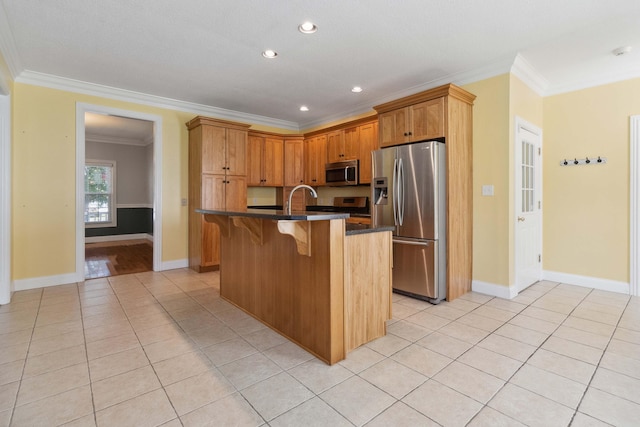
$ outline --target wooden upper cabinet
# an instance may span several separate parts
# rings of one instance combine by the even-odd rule
[[[377,149],[378,137],[378,122],[371,123],[359,126],[359,174],[360,184],[366,184],[371,183],[372,173],[372,165],[371,152]]]
[[[262,168],[263,158],[264,138],[250,135],[248,138],[247,161],[247,185],[252,186],[261,186],[263,181]]]
[[[215,174],[225,174],[227,162],[226,161],[226,129],[223,127],[204,125],[201,127],[202,147],[201,157],[202,169],[202,173]]]
[[[416,141],[440,137],[444,137],[444,126],[445,122],[444,113],[444,97],[423,102],[410,106],[410,141]]]
[[[444,113],[444,97],[434,99],[422,102],[409,106],[386,112],[379,115],[380,132],[380,146],[382,147],[402,144],[434,138],[444,137],[445,120]]]
[[[283,186],[283,149],[284,143],[283,139],[270,137],[266,136],[250,135],[249,139],[247,159],[247,186]]]
[[[264,185],[269,186],[283,186],[284,153],[283,149],[284,147],[284,142],[282,139],[272,138],[265,138],[263,172],[264,180]]]
[[[403,108],[396,110],[387,112],[379,115],[379,132],[380,146],[382,147],[402,144],[407,142],[407,138],[409,123],[409,112],[408,108]]]
[[[295,186],[304,183],[304,142],[301,136],[294,138],[285,138],[284,147],[284,186]]]
[[[327,162],[327,135],[318,135],[316,136],[305,140],[304,156],[305,158],[305,168],[304,172],[306,184],[312,186],[325,185],[325,165]]]
[[[247,133],[246,130],[226,129],[226,145],[225,149],[226,167],[226,174],[229,175],[246,176],[247,169],[246,168]]]
[[[332,163],[347,160],[345,156],[344,135],[343,130],[337,130],[327,134],[327,162]]]
[[[360,126],[356,127],[350,128],[344,130],[344,136],[342,153],[343,155],[342,160],[353,160],[359,158],[360,132]]]

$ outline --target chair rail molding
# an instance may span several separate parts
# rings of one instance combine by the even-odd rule
[[[635,115],[630,117],[630,216],[630,257],[629,261],[630,267],[630,285],[629,290],[631,295],[636,296],[640,295],[640,194],[640,115]]]

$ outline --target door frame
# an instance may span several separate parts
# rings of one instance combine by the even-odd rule
[[[76,105],[76,274],[79,282],[84,280],[85,244],[84,203],[85,133],[85,112],[112,115],[153,122],[153,166],[154,170],[153,231],[153,271],[162,271],[162,130],[162,117],[157,115],[79,102]]]
[[[0,236],[3,236],[0,240],[0,305],[9,303],[11,298],[12,289],[11,280],[11,120],[10,95],[4,93],[0,84]]]
[[[513,200],[514,212],[513,220],[514,228],[514,245],[513,249],[514,261],[514,285],[517,291],[520,292],[518,285],[518,277],[519,273],[518,269],[517,248],[518,243],[517,222],[517,213],[519,209],[518,202],[520,199],[518,193],[519,188],[518,175],[518,165],[520,161],[517,154],[522,151],[517,149],[520,141],[520,128],[539,136],[539,148],[542,149],[543,139],[543,134],[542,129],[518,116],[515,116],[515,134],[513,155],[514,157],[514,202]],[[536,186],[539,201],[541,204],[543,195],[542,160],[542,155],[540,155],[537,164],[539,173],[536,174]],[[543,252],[543,211],[541,206],[539,212],[539,238],[540,255],[542,258]],[[541,280],[543,275],[542,263],[540,263],[540,272],[538,280]]]
[[[640,197],[638,193],[640,190],[640,115],[635,115],[630,117],[630,250],[629,254],[630,276],[629,291],[630,295],[635,296],[640,295]]]

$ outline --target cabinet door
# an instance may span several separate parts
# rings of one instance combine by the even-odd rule
[[[377,149],[378,133],[378,123],[371,123],[359,127],[359,149],[360,147],[359,156],[359,176],[361,184],[366,184],[371,182],[372,168],[372,163],[371,152]]]
[[[305,184],[313,186],[318,184],[316,184],[317,181],[315,167],[315,146],[314,142],[315,138],[309,138],[304,140],[304,178]]]
[[[379,133],[380,147],[392,146],[393,145],[402,144],[408,141],[408,125],[409,111],[407,107],[396,110],[379,115]]]
[[[247,189],[246,178],[241,176],[227,176],[225,186],[225,200],[226,210],[231,211],[244,211],[247,207]]]
[[[226,136],[226,172],[227,175],[239,175],[246,176],[247,166],[246,162],[247,140],[247,131],[232,129],[226,129]]]
[[[202,174],[201,182],[202,188],[202,209],[225,210],[225,199],[224,195],[226,179],[224,175]]]
[[[315,185],[326,185],[325,171],[325,167],[327,162],[327,135],[320,135],[316,137],[315,146],[316,144],[316,172],[317,180]]]
[[[200,258],[199,267],[208,267],[220,264],[220,234],[219,227],[215,224],[204,221],[204,215],[199,215],[202,222],[201,228],[200,251]]]
[[[411,111],[411,134],[410,141],[418,141],[433,138],[444,137],[444,98],[438,98],[432,100],[426,101],[409,107]]]
[[[266,138],[264,148],[263,175],[263,180],[262,185],[269,186],[283,186],[283,147],[284,143],[282,139],[270,138]]]
[[[285,167],[284,170],[284,186],[295,186],[304,183],[304,149],[303,140],[299,139],[297,140],[286,140],[284,150]]]
[[[325,185],[325,165],[327,161],[327,152],[326,135],[320,135],[306,140],[305,141],[304,153],[305,159],[305,184],[312,186]]]
[[[338,162],[344,160],[344,142],[343,131],[335,131],[327,134],[327,158],[329,163]]]
[[[360,135],[360,127],[353,127],[355,128],[344,129],[344,144],[343,155],[342,160],[351,160],[358,159],[359,155]]]
[[[213,174],[224,174],[226,165],[225,157],[226,155],[225,145],[226,129],[221,127],[202,125],[202,156],[201,160],[202,164],[202,173]]]
[[[252,186],[259,186],[263,184],[263,162],[264,138],[255,136],[248,136],[247,163],[247,185]]]

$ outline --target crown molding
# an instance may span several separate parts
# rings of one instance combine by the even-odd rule
[[[563,84],[553,85],[546,91],[545,96],[549,96],[561,94],[580,90],[599,86],[623,81],[638,78],[640,78],[640,69],[636,69],[628,72],[614,74],[610,74],[596,78],[586,79]]]
[[[547,93],[549,86],[548,80],[541,75],[519,52],[516,56],[510,71],[521,80],[530,88],[540,96],[544,97]]]
[[[48,74],[25,70],[15,79],[16,82],[55,89],[112,99],[160,108],[192,113],[197,115],[210,116],[233,121],[256,124],[290,130],[299,131],[299,125],[294,122],[282,120],[215,107],[136,92],[123,89],[66,78]]]

